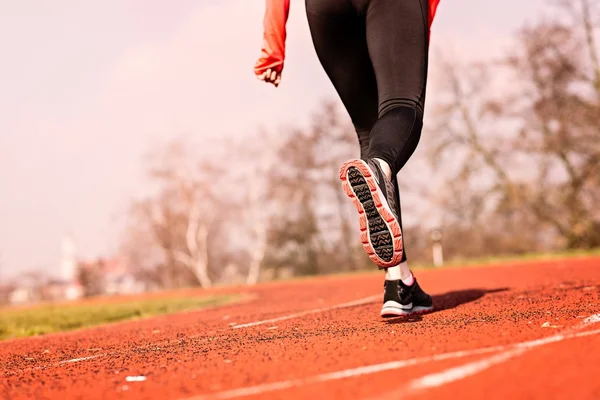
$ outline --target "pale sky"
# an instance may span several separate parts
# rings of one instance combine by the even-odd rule
[[[323,98],[338,99],[314,54],[304,13],[304,0],[293,0],[288,32],[288,57],[282,85],[276,89],[256,81],[251,71],[261,45],[263,0],[111,0],[101,1],[61,0],[22,0],[0,2],[0,280],[33,268],[55,269],[60,258],[60,237],[69,232],[74,238],[80,257],[87,258],[112,254],[119,243],[121,224],[128,203],[146,191],[141,158],[153,145],[185,133],[205,150],[213,137],[249,134],[261,124],[273,130],[282,124],[303,124]],[[450,51],[464,59],[482,59],[502,54],[516,29],[525,22],[538,19],[544,7],[542,0],[509,0],[493,2],[477,0],[442,0],[432,30],[432,46]],[[435,53],[431,54],[429,97],[435,96]]]

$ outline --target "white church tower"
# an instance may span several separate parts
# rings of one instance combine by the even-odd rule
[[[76,252],[76,248],[73,240],[71,236],[66,236],[62,238],[61,245],[60,275],[60,279],[67,282],[72,282],[76,280],[77,270]]]
[[[63,292],[62,297],[66,300],[74,300],[80,298],[83,294],[82,288],[78,281],[77,272],[77,266],[76,247],[71,236],[68,235],[62,238],[61,243],[60,275],[60,279],[63,283]]]

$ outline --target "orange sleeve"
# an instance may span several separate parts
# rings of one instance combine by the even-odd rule
[[[269,68],[281,72],[283,68],[285,56],[286,26],[289,14],[290,0],[266,0],[266,9],[263,22],[264,28],[263,44],[260,58],[255,65],[254,70],[255,74],[259,75]]]
[[[440,0],[429,0],[429,27],[431,27],[433,21],[437,10]]]

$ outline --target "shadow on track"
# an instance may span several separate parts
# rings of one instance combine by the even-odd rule
[[[502,292],[509,290],[508,288],[498,288],[496,289],[469,289],[454,291],[438,295],[433,295],[434,310],[426,314],[429,314],[450,309],[452,309],[461,305],[475,301],[481,298],[486,294]],[[384,323],[392,324],[417,322],[422,320],[422,316],[417,314],[403,317],[391,318],[384,321]]]

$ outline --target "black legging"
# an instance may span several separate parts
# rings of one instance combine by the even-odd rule
[[[356,129],[361,149],[361,158],[381,158],[389,164],[394,177],[415,151],[421,135],[428,65],[428,0],[306,0],[306,9],[313,42],[319,59],[348,112]]]
[[[428,66],[429,33],[427,0],[306,0],[306,9],[313,42],[320,61],[338,93],[350,116],[357,132],[361,150],[361,158],[381,158],[390,165],[394,178],[415,151],[421,136]],[[399,192],[396,185],[396,200],[400,208]],[[402,262],[407,261],[404,247]],[[401,214],[398,221],[402,227]]]

